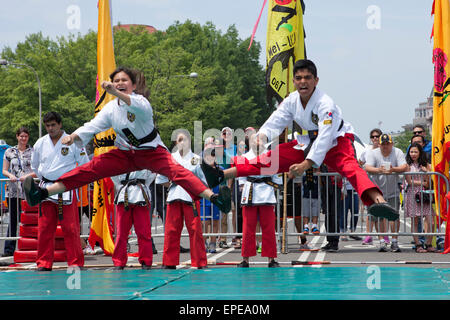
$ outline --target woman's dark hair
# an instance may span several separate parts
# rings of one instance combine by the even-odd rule
[[[17,129],[16,134],[16,136],[18,136],[22,133],[27,133],[25,134],[29,135],[29,131],[27,127],[23,126],[21,126],[21,127]]]
[[[371,130],[369,136],[372,136],[374,132],[378,133],[381,137],[382,133],[381,129],[377,128],[375,128]]]
[[[110,74],[110,78],[112,82],[114,78],[117,73],[122,72],[126,73],[130,78],[133,84],[136,84],[136,79],[135,72],[131,69],[124,67],[118,67]]]
[[[138,70],[134,70],[135,76],[135,81],[136,86],[135,93],[139,94],[143,96],[148,99],[150,94],[150,90],[147,88],[146,81],[144,74],[144,73]]]
[[[408,152],[406,156],[406,162],[410,165],[414,162],[411,158],[410,156],[410,152],[411,148],[415,147],[417,148],[419,152],[418,163],[421,166],[427,166],[428,164],[426,154],[423,150],[422,146],[421,145],[417,143],[413,143],[410,147]]]
[[[62,120],[62,118],[60,114],[56,112],[52,111],[47,113],[46,113],[43,118],[43,122],[46,123],[51,121],[55,121],[59,124],[61,124]]]

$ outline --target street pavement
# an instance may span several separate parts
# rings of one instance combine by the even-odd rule
[[[378,240],[374,237],[373,245],[362,245],[362,240],[354,240],[348,237],[348,241],[339,241],[339,248],[338,252],[312,251],[299,251],[298,235],[287,236],[287,243],[283,254],[281,243],[278,243],[278,255],[276,259],[282,267],[307,267],[320,268],[324,267],[363,266],[373,265],[394,267],[398,266],[419,267],[428,267],[432,265],[441,268],[450,268],[450,256],[439,253],[416,253],[413,249],[412,236],[400,236],[398,241],[402,252],[378,252]],[[217,253],[207,253],[208,268],[234,268],[242,259],[241,250],[232,246],[231,241],[233,237],[229,236],[227,240],[229,248],[221,248],[217,245]],[[113,266],[111,257],[103,254],[100,248],[95,247],[96,255],[85,255],[85,267],[90,268],[109,268]],[[160,222],[151,229],[155,235],[154,240],[158,253],[154,255],[154,268],[160,268],[162,263],[163,243],[162,226]],[[137,258],[133,253],[137,253],[137,241],[135,237],[131,237],[129,241],[130,247],[130,254],[127,267],[132,268],[140,267]],[[308,243],[311,248],[319,249],[327,243],[325,235],[307,236]],[[267,267],[267,258],[258,255],[250,259],[250,267]],[[180,253],[180,268],[190,268],[190,253]],[[185,248],[189,248],[189,239],[185,228],[180,243]],[[7,265],[15,263],[13,257],[0,257],[0,265]],[[36,267],[35,263],[20,263],[16,268],[32,270]],[[288,219],[288,233],[295,233],[292,219]],[[54,269],[67,267],[65,262],[54,262]],[[358,235],[364,233],[364,226],[356,228]],[[0,250],[3,251],[4,241],[0,241]],[[402,224],[408,224],[408,221],[402,221]],[[321,232],[325,231],[322,224]],[[8,270],[7,266],[1,269]],[[400,226],[402,231],[404,226]]]

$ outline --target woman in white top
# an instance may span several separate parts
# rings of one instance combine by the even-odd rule
[[[112,82],[104,81],[101,85],[104,90],[117,98],[107,103],[93,119],[79,128],[73,133],[63,138],[62,143],[69,146],[75,142],[78,145],[86,145],[95,134],[102,132],[112,127],[116,135],[115,142],[118,148],[94,157],[90,162],[71,171],[61,177],[51,186],[47,188],[40,188],[34,184],[32,179],[26,179],[24,183],[25,196],[29,204],[33,206],[40,202],[48,196],[77,188],[96,180],[138,170],[148,169],[156,173],[160,173],[184,188],[193,199],[197,200],[201,197],[208,199],[224,211],[231,209],[231,193],[229,189],[222,188],[220,194],[215,194],[191,172],[175,162],[161,139],[153,121],[153,110],[149,102],[144,96],[134,93],[136,89],[136,80],[134,71],[126,68],[118,68],[110,76]]]

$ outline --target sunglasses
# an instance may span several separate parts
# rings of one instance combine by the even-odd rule
[[[372,139],[377,138],[377,139],[381,136],[377,135],[373,135],[369,137]]]
[[[425,131],[413,131],[413,133],[414,135],[421,134]]]

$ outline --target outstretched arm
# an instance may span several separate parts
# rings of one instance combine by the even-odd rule
[[[71,145],[75,142],[80,142],[81,144],[81,140],[80,138],[77,134],[73,133],[71,134],[66,136],[62,138],[61,142],[62,144],[70,146]]]
[[[115,96],[119,98],[120,100],[124,101],[127,105],[131,105],[131,99],[129,94],[124,93],[120,91],[115,88],[112,82],[108,81],[103,81],[101,84],[101,86],[104,90],[110,94]]]

